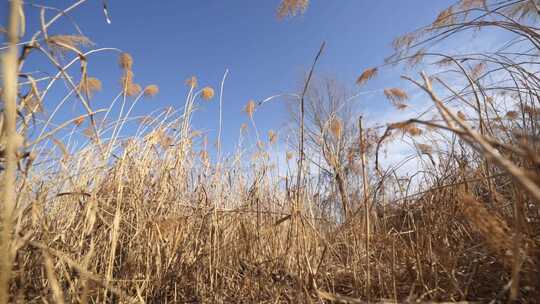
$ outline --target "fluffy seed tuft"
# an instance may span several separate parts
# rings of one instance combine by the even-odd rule
[[[133,96],[138,95],[141,91],[142,89],[140,85],[138,84],[133,83],[129,83],[126,88],[126,95],[129,96]]]
[[[406,92],[398,88],[389,88],[384,90],[384,93],[387,98],[397,109],[402,110],[408,107],[407,106],[407,105],[403,102],[409,98]]]
[[[128,53],[124,52],[120,54],[119,59],[119,64],[122,69],[127,70],[131,70],[132,68],[133,63],[133,59],[131,55]]]
[[[255,110],[256,108],[256,102],[254,100],[250,100],[246,105],[244,108],[244,112],[246,112],[249,117],[252,118]]]
[[[185,81],[185,82],[188,87],[193,87],[193,88],[197,87],[198,81],[196,76],[192,76]]]
[[[275,131],[271,130],[269,131],[268,132],[268,140],[270,144],[271,145],[275,144],[277,141],[277,133]]]
[[[286,158],[287,160],[291,160],[294,156],[294,152],[290,151],[287,151],[286,154]]]
[[[144,90],[144,95],[147,97],[152,97],[158,94],[159,92],[159,87],[157,85],[153,84],[152,85],[148,85]]]
[[[340,138],[343,130],[343,125],[342,120],[337,117],[335,117],[331,119],[329,123],[329,128],[331,132],[332,135],[336,138]]]
[[[456,15],[454,14],[454,10],[452,6],[450,6],[450,7],[444,10],[438,15],[436,19],[431,26],[436,27],[441,27],[451,25],[455,23],[456,19]]]
[[[518,117],[518,113],[515,111],[508,111],[505,116],[510,120],[513,120],[517,118]]]
[[[356,80],[357,85],[361,86],[374,77],[375,77],[378,71],[378,69],[376,68],[371,68],[363,71],[361,75],[358,77],[357,82]]]
[[[213,88],[209,87],[204,87],[201,92],[201,96],[204,100],[208,101],[212,99],[214,96],[214,92]]]
[[[92,77],[85,77],[81,82],[79,85],[79,90],[88,95],[91,96],[93,92],[101,91],[102,87],[102,84],[100,80],[96,78]]]
[[[294,16],[304,11],[307,7],[309,3],[309,0],[282,0],[277,12],[278,18],[283,18],[287,16]]]

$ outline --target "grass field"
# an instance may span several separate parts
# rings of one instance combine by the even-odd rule
[[[318,60],[324,53],[324,45],[305,63],[311,65],[299,91],[291,95],[294,143],[281,164],[274,163],[270,148],[280,140],[277,133],[260,134],[254,148],[226,156],[212,149],[191,122],[197,105],[206,100],[221,104],[220,88],[200,87],[195,76],[185,82],[189,92],[182,106],[152,113],[143,118],[130,116],[136,103],[160,93],[158,85],[139,86],[133,76],[134,57],[119,52],[122,88],[108,109],[92,109],[91,96],[103,87],[101,81],[88,75],[90,38],[78,35],[49,35],[46,29],[66,16],[60,11],[55,18],[42,21],[41,29],[27,40],[20,40],[25,21],[21,1],[10,0],[9,23],[0,28],[7,41],[2,45],[1,124],[2,173],[0,303],[414,303],[427,302],[538,303],[540,298],[540,105],[538,2],[531,0],[463,0],[434,17],[434,22],[394,40],[395,55],[380,64],[360,72],[356,85],[361,87],[386,69],[406,69],[404,79],[430,102],[429,115],[377,126],[368,125],[357,114],[345,114],[346,98],[329,101],[319,97],[317,89],[327,89],[316,75]],[[506,47],[489,53],[443,53],[433,47],[469,31],[482,33],[485,27],[510,34]],[[414,144],[421,169],[403,178],[397,175],[399,164],[382,165],[382,153],[389,143],[405,139]],[[50,88],[64,84],[87,114],[53,124],[54,108],[42,113]],[[45,55],[54,73],[38,80],[25,71],[25,61],[36,53]],[[397,110],[408,108],[411,98],[405,90],[389,83],[383,94]],[[279,18],[291,18],[309,7],[309,1],[283,1],[277,12]],[[249,101],[244,111],[256,127],[254,112],[265,102]],[[71,138],[85,139],[85,144],[73,149]],[[118,137],[126,127],[133,131],[129,138]],[[60,63],[67,60],[74,70]],[[63,106],[64,99],[51,103]],[[77,9],[77,2],[65,11]]]

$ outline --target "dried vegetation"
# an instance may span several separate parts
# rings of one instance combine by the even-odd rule
[[[214,88],[206,86],[199,90],[197,77],[188,78],[185,105],[179,109],[170,108],[134,118],[130,113],[142,97],[159,97],[157,84],[143,88],[134,81],[135,60],[127,53],[118,54],[121,77],[118,95],[105,109],[94,109],[91,100],[103,88],[100,80],[87,75],[90,54],[114,51],[110,49],[85,50],[92,43],[82,35],[50,35],[49,26],[85,1],[80,1],[61,12],[35,4],[19,9],[20,1],[12,0],[9,26],[0,29],[9,38],[2,48],[3,66],[1,130],[2,174],[0,303],[336,303],[452,301],[509,302],[533,303],[540,299],[540,115],[538,67],[540,36],[536,27],[538,2],[530,0],[502,1],[463,0],[440,13],[432,24],[395,40],[396,53],[383,65],[363,71],[356,82],[363,87],[387,67],[404,63],[412,68],[437,66],[437,75],[420,74],[403,79],[430,101],[433,118],[417,117],[383,126],[363,126],[363,120],[347,110],[349,98],[339,90],[319,90],[309,76],[302,94],[292,94],[296,124],[290,134],[280,133],[279,140],[290,140],[292,148],[284,156],[287,170],[278,174],[269,154],[278,141],[278,132],[269,131],[266,144],[255,129],[255,115],[265,111],[263,102],[249,101],[244,109],[257,134],[256,148],[246,146],[248,126],[241,127],[238,154],[215,161],[208,150],[207,135],[192,129],[191,118],[196,108],[214,97]],[[488,53],[444,54],[429,51],[431,46],[466,31],[481,31],[485,26],[513,34],[503,48]],[[399,174],[399,165],[383,167],[379,157],[386,144],[406,138],[414,143],[419,170],[404,177]],[[21,12],[31,8],[56,15],[52,20],[42,20],[40,31],[19,44]],[[53,72],[38,80],[23,70],[26,59],[36,53],[46,54]],[[398,110],[413,105],[406,91],[391,86],[382,92]],[[283,1],[278,12],[280,18],[306,10],[309,1]],[[81,113],[63,122],[56,112],[75,99]],[[47,102],[51,86],[63,87],[70,98]]]

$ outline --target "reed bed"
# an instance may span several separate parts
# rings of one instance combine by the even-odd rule
[[[261,102],[250,100],[243,110],[252,127],[242,126],[237,153],[223,155],[220,141],[216,158],[204,133],[192,128],[192,118],[200,106],[221,106],[227,71],[219,88],[200,85],[195,75],[185,81],[186,96],[183,107],[159,110],[141,118],[132,116],[134,106],[159,94],[158,84],[139,85],[135,79],[136,59],[116,49],[92,49],[90,38],[79,35],[53,35],[49,27],[85,1],[80,1],[59,12],[38,4],[27,5],[11,0],[10,22],[5,29],[8,40],[2,48],[3,68],[1,130],[2,181],[0,303],[350,303],[505,302],[536,303],[540,297],[539,259],[540,255],[540,110],[537,62],[540,37],[535,26],[538,13],[536,1],[460,1],[437,16],[432,24],[396,39],[394,55],[383,64],[360,71],[357,83],[360,89],[384,70],[406,64],[411,72],[402,78],[409,86],[407,90],[391,85],[380,91],[398,111],[412,106],[412,90],[418,90],[431,106],[424,114],[391,124],[368,125],[356,112],[347,110],[351,96],[335,93],[329,102],[316,72],[317,60],[324,55],[324,43],[316,56],[299,93],[288,94],[294,119],[288,151],[277,165],[271,147],[281,140],[279,131],[269,131],[265,138],[256,129],[256,117],[265,104],[285,96],[273,96]],[[432,47],[468,30],[476,31],[488,27],[513,33],[506,46],[491,53],[449,54],[432,51]],[[107,108],[93,109],[92,96],[105,85],[88,73],[91,56],[104,52],[118,52],[121,75],[119,93]],[[412,142],[415,149],[412,159],[422,168],[404,177],[399,175],[399,164],[383,165],[380,158],[387,144],[402,140]],[[53,72],[40,79],[24,70],[25,61],[36,52],[46,56]],[[41,10],[41,29],[24,40],[24,10]],[[306,10],[310,1],[283,1],[277,12],[280,18]],[[77,102],[83,114],[59,122],[56,113],[68,100]],[[67,96],[42,113],[52,86],[67,87]],[[257,142],[250,143],[246,133],[249,128],[256,132]],[[419,72],[435,65],[436,72]]]

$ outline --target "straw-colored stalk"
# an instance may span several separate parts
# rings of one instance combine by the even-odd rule
[[[2,223],[0,251],[0,304],[8,303],[9,299],[9,285],[11,276],[12,262],[12,250],[13,246],[12,233],[12,227],[16,196],[15,189],[17,162],[17,141],[18,135],[16,129],[17,93],[17,49],[19,21],[19,13],[21,9],[21,4],[20,0],[12,0],[10,4],[8,31],[8,48],[2,58],[3,82],[4,112],[4,134],[0,134],[6,137],[5,162],[5,168],[3,182],[4,184],[2,196],[3,200],[1,209]]]

